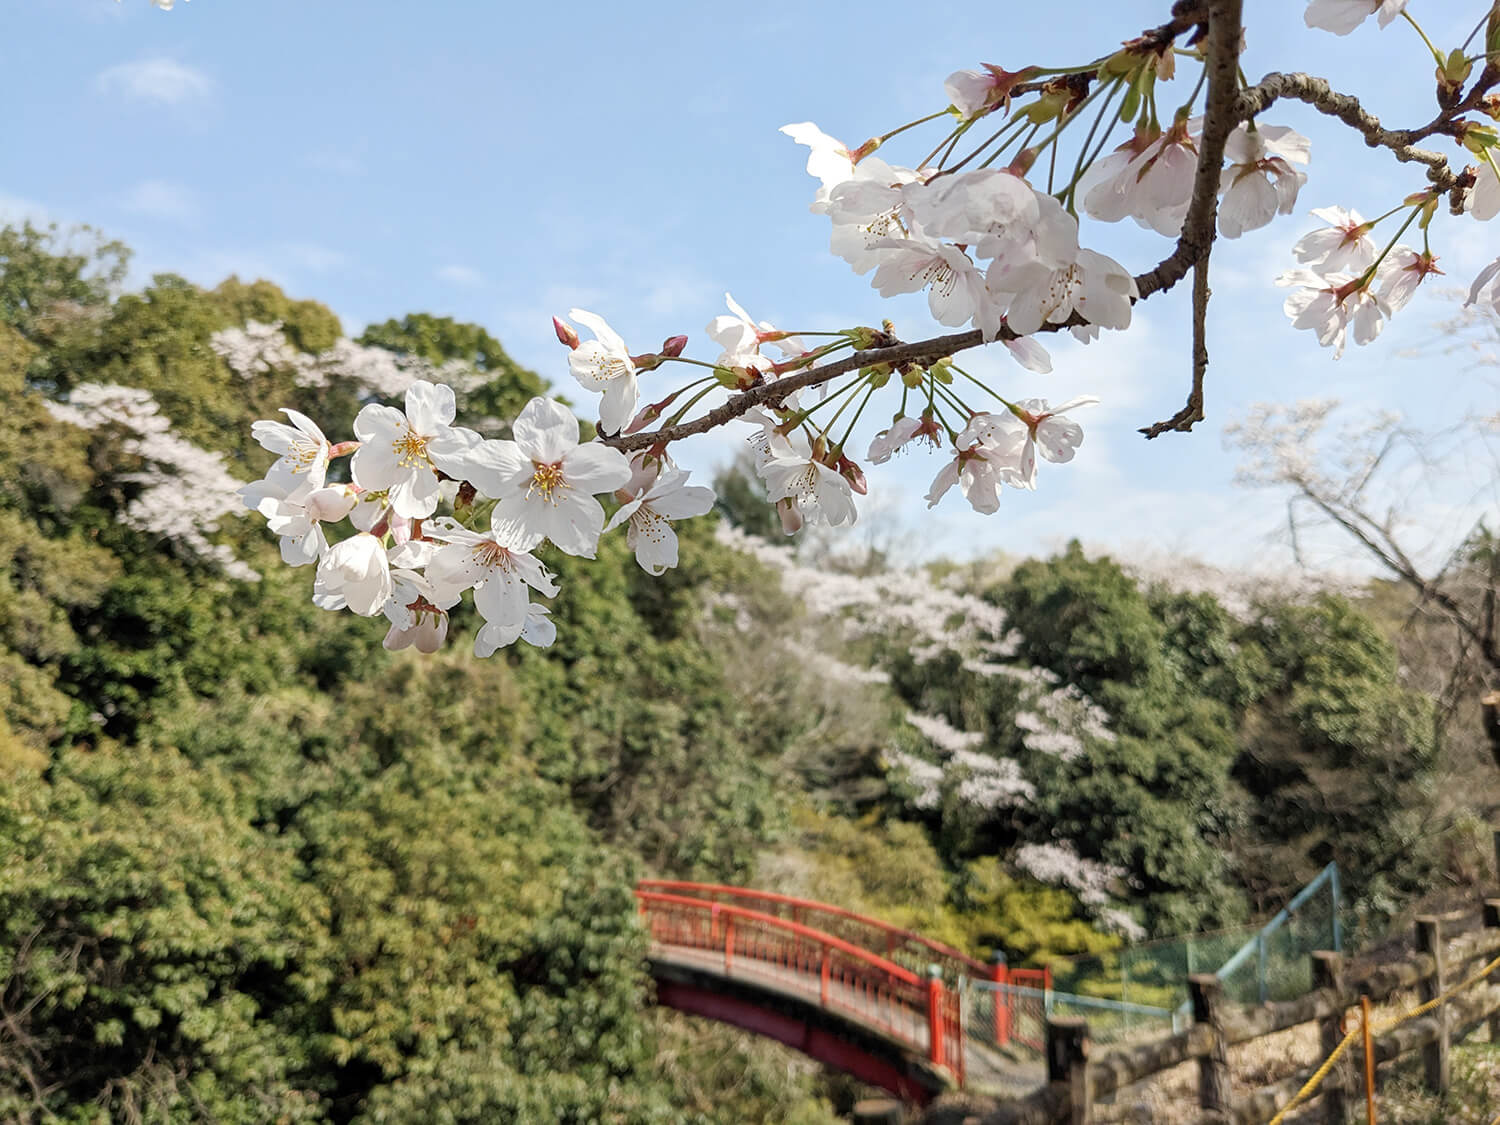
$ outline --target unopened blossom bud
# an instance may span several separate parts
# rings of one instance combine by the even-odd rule
[[[664,409],[676,396],[674,395],[657,403],[649,404],[634,417],[622,432],[626,435],[636,433],[659,418]]]
[[[882,141],[878,138],[871,138],[850,152],[850,159],[852,164],[858,164],[861,160],[870,155],[880,147]]]
[[[675,335],[665,340],[659,353],[664,357],[673,358],[680,357],[689,341],[687,335]]]
[[[472,509],[477,497],[477,491],[473,484],[467,481],[462,481],[459,486],[454,502],[454,516],[462,521]]]
[[[351,440],[335,444],[330,447],[328,457],[332,459],[353,453],[359,449],[361,443],[356,440]]]
[[[575,351],[580,345],[580,338],[574,329],[558,317],[554,316],[553,321],[554,328],[558,341]]]
[[[628,357],[637,374],[654,370],[662,364],[664,358],[658,353],[646,353],[645,354]]]
[[[794,499],[787,498],[777,501],[776,510],[781,523],[784,534],[790,536],[800,530],[803,525],[802,517]]]
[[[868,489],[866,476],[858,464],[841,454],[838,459],[836,469],[849,483],[854,492],[861,495],[867,495]]]

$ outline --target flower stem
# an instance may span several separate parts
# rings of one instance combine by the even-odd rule
[[[1440,68],[1444,66],[1446,60],[1444,56],[1435,46],[1411,14],[1403,8],[1401,15],[1417,32],[1437,62]]]

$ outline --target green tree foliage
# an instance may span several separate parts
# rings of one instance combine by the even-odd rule
[[[1254,632],[1276,674],[1246,721],[1243,753],[1236,767],[1237,777],[1255,797],[1253,821],[1258,857],[1275,876],[1270,885],[1310,875],[1329,860],[1337,860],[1364,908],[1385,915],[1413,892],[1420,893],[1438,842],[1427,816],[1432,805],[1431,778],[1438,750],[1431,702],[1401,687],[1394,649],[1364,614],[1344,598],[1323,597],[1310,604],[1269,608]]]
[[[376,624],[315,609],[308,598],[311,571],[286,568],[259,527],[232,519],[219,536],[263,576],[240,582],[117,519],[139,488],[126,435],[56,420],[44,400],[88,381],[150,389],[178,436],[227,455],[247,479],[268,460],[249,440],[249,422],[287,404],[345,426],[360,400],[345,387],[296,387],[286,372],[235,375],[208,345],[212,332],[251,319],[274,322],[303,350],[326,349],[338,336],[332,313],[261,282],[228,281],[212,292],[163,275],[142,292],[109,300],[107,264],[59,255],[45,232],[8,232],[0,291],[14,294],[0,338],[0,660],[0,1117],[6,1120],[631,1122],[829,1120],[806,1075],[775,1086],[767,1054],[702,1059],[703,1076],[679,1093],[656,1042],[683,1032],[648,1014],[649,987],[631,887],[639,872],[742,878],[783,818],[778,757],[702,635],[702,589],[744,572],[745,561],[715,544],[709,527],[684,529],[686,567],[661,583],[646,578],[616,534],[588,567],[551,557],[563,580],[558,647],[474,660],[462,640],[433,660],[384,651]],[[375,335],[435,363],[459,357],[490,374],[491,406],[512,411],[544,386],[474,326],[416,316]],[[88,308],[87,331],[47,335],[38,328],[66,302]],[[717,1104],[718,1083],[745,1091],[743,1103]]]
[[[371,326],[359,337],[359,342],[388,349],[399,354],[416,356],[438,366],[456,359],[491,377],[486,384],[468,396],[469,409],[477,415],[488,415],[508,421],[516,416],[529,400],[545,391],[545,385],[539,377],[516,364],[492,335],[480,326],[424,313],[417,313]]]

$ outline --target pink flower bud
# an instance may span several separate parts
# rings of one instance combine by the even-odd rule
[[[780,518],[783,531],[786,535],[793,535],[803,527],[803,520],[794,500],[789,498],[777,501],[776,506],[777,513]]]
[[[658,419],[669,399],[662,402],[649,404],[636,415],[623,430],[623,435],[629,435],[638,432],[646,426]]]
[[[686,346],[689,338],[685,335],[676,335],[665,340],[661,348],[660,354],[665,357],[675,358],[680,357]]]
[[[553,323],[556,335],[560,342],[570,348],[570,350],[579,348],[580,339],[575,330],[560,318],[553,316]]]
[[[862,495],[867,495],[868,489],[866,476],[858,464],[841,454],[837,461],[836,471],[847,480],[855,493]]]

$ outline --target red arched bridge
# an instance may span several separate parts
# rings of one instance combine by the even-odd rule
[[[728,886],[644,879],[635,890],[641,916],[651,938],[650,963],[660,1004],[724,1022],[779,1040],[820,1061],[912,1101],[925,1102],[942,1090],[974,1081],[1016,1081],[1015,1066],[1006,1049],[1013,1042],[1040,1047],[1042,1012],[1019,1009],[1011,989],[986,990],[982,1005],[972,1005],[967,982],[976,979],[1046,991],[1050,986],[1050,972],[985,964],[939,941],[836,906],[775,893]]]

